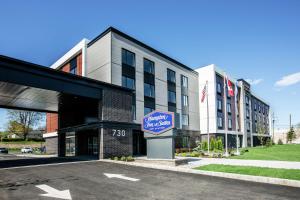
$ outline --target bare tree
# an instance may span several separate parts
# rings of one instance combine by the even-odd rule
[[[8,110],[7,114],[9,121],[8,123],[11,124],[11,122],[17,122],[21,127],[21,134],[22,134],[24,139],[26,140],[27,138],[28,133],[32,130],[33,126],[37,125],[44,117],[44,114],[39,112],[26,111],[18,110]]]

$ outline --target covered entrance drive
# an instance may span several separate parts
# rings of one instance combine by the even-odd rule
[[[79,76],[55,70],[42,66],[3,56],[0,56],[0,107],[5,108],[27,110],[59,114],[57,136],[49,138],[49,145],[56,145],[59,156],[82,156],[80,155],[94,156],[97,158],[103,158],[115,156],[129,155],[133,155],[132,139],[132,129],[141,128],[137,125],[132,123],[131,105],[132,101],[132,91],[128,89]]]

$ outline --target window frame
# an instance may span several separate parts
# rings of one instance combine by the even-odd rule
[[[148,83],[144,83],[144,96],[148,97],[155,98],[155,86],[151,84]],[[149,91],[147,90],[146,89],[146,85],[147,85],[150,87],[148,88],[150,92],[150,95],[146,95],[146,91]]]
[[[121,60],[122,64],[124,64],[131,67],[135,68],[136,66],[136,60],[135,53],[132,53],[134,52],[128,50],[124,48],[122,48],[121,56]],[[127,56],[128,54],[132,54],[133,56],[133,65],[129,64],[128,61]],[[126,59],[126,63],[124,60],[124,56],[123,51],[125,53]]]
[[[176,92],[168,90],[168,102],[172,103],[176,103]],[[170,101],[170,96],[171,98],[170,93],[174,93],[175,101],[173,102],[174,101]]]
[[[168,68],[167,69],[167,81],[172,83],[176,83],[176,72]],[[171,77],[172,77],[171,74],[175,75],[174,76],[174,82]]]
[[[152,61],[146,58],[143,59],[144,72],[151,74],[153,74],[154,76],[155,72],[155,63]],[[146,68],[146,67],[145,63],[148,62],[152,64],[152,68],[150,66],[150,70],[151,68],[152,70],[152,73],[151,70],[149,71],[145,70]]]

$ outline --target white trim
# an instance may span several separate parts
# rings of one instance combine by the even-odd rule
[[[84,73],[85,73],[86,62],[85,64],[85,62],[86,60],[84,56],[86,56],[86,47],[89,40],[84,38],[70,50],[60,58],[54,63],[49,68],[56,69],[60,67],[75,55],[82,51],[82,61],[83,59],[82,65]]]
[[[47,133],[43,134],[43,138],[57,137],[58,136],[57,132],[49,132],[51,133]]]

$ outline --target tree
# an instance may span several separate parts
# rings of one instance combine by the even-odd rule
[[[25,141],[27,138],[28,133],[32,130],[33,126],[37,125],[42,120],[44,116],[42,113],[36,112],[27,111],[15,110],[9,110],[7,113],[9,121],[8,124],[8,131],[11,133],[15,133],[24,137],[23,138]]]
[[[8,134],[9,133],[5,131],[1,132],[0,130],[0,140],[2,143],[3,138],[6,138]]]
[[[259,140],[261,146],[263,147],[264,140],[266,131],[265,127],[260,124],[259,124],[257,128],[258,132],[257,130],[257,136]]]
[[[290,142],[290,143],[296,138],[296,134],[294,130],[294,127],[292,126],[287,134],[287,143]]]

